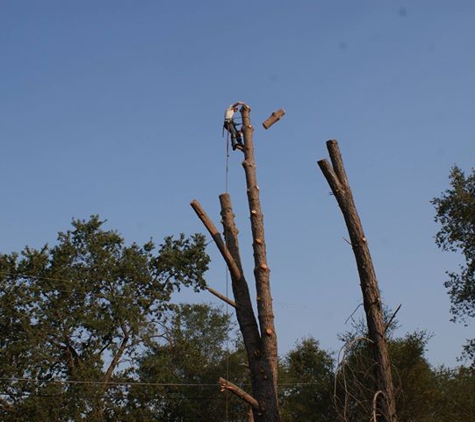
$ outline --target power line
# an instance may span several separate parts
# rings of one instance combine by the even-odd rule
[[[167,383],[131,381],[115,381],[106,383],[109,386],[120,386],[125,385],[142,386],[158,386],[181,387],[207,387],[211,386],[215,387],[219,385],[217,382],[212,384],[202,383]],[[65,384],[76,385],[101,385],[104,383],[100,381],[74,380],[63,380],[51,379],[45,380],[41,379],[12,377],[8,378],[4,377],[0,377],[0,381],[22,382],[43,383],[49,383],[65,385]]]
[[[152,382],[130,381],[112,381],[107,383],[108,386],[152,386],[175,387],[219,387],[219,383],[168,383]],[[103,385],[103,382],[99,381],[75,380],[65,380],[49,379],[45,380],[41,379],[16,377],[0,377],[0,381],[16,382],[46,383],[64,385]],[[298,386],[315,385],[320,384],[316,382],[297,382],[295,383],[280,383],[276,386],[283,387]],[[236,384],[242,387],[250,387],[250,384]]]

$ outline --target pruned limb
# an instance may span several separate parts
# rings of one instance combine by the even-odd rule
[[[236,308],[236,303],[232,300],[226,296],[222,294],[208,286],[206,286],[206,290],[207,290],[212,294],[222,300],[226,303],[235,308]]]
[[[198,216],[205,226],[215,242],[229,269],[232,275],[233,276],[238,279],[241,277],[241,272],[228,249],[222,239],[220,234],[217,229],[207,215],[197,200],[193,200],[190,204]]]
[[[263,127],[267,130],[269,128],[275,123],[281,119],[285,114],[285,110],[282,108],[274,112],[262,123]]]
[[[239,387],[223,378],[220,378],[219,381],[222,392],[226,390],[231,392],[247,403],[253,408],[257,410],[259,409],[259,402],[253,397],[247,393]]]

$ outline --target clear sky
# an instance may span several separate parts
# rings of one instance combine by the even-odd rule
[[[343,219],[316,162],[327,155],[325,141],[338,139],[357,206],[368,238],[385,304],[392,310],[400,304],[398,336],[419,328],[433,334],[426,354],[432,364],[454,366],[466,338],[474,337],[473,326],[465,327],[450,323],[449,298],[443,286],[446,270],[456,270],[460,258],[438,250],[433,241],[437,228],[430,200],[447,188],[449,168],[455,163],[469,172],[475,155],[475,3],[471,0],[386,1],[382,0],[290,1],[52,1],[17,0],[0,3],[0,135],[2,151],[0,161],[0,250],[4,253],[55,242],[57,231],[69,229],[72,218],[86,218],[95,213],[108,220],[108,228],[117,229],[129,241],[145,242],[152,236],[158,243],[168,234],[205,232],[188,203],[196,198],[219,226],[219,196],[228,187],[236,211],[248,279],[252,280],[252,256],[241,152],[231,152],[226,176],[226,140],[222,136],[222,119],[225,107],[240,99],[251,106],[256,156],[280,349],[283,354],[299,339],[312,334],[324,348],[337,351],[341,345],[336,336],[351,328],[345,322],[361,301],[358,276]],[[212,243],[208,246],[213,262],[207,280],[214,289],[226,291],[226,270]],[[259,125],[272,111],[284,107],[286,116],[267,132]],[[184,292],[179,300],[215,301],[209,294]]]

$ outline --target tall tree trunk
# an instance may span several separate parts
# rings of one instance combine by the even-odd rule
[[[379,288],[368,245],[354,201],[342,160],[337,141],[331,140],[327,142],[327,146],[332,164],[325,160],[318,161],[319,166],[334,194],[344,217],[349,234],[358,270],[369,337],[372,342],[373,355],[376,365],[377,392],[375,391],[375,401],[377,408],[377,420],[387,422],[397,422],[394,387],[392,376],[388,346],[385,334],[385,328]]]
[[[271,290],[270,285],[270,270],[267,264],[266,248],[264,232],[264,218],[261,208],[256,173],[256,165],[254,157],[253,132],[254,130],[251,124],[250,117],[250,108],[245,105],[241,110],[245,143],[244,153],[246,158],[243,162],[246,178],[248,200],[251,218],[251,224],[253,240],[254,262],[255,266],[254,271],[256,286],[258,316],[263,345],[263,351],[267,358],[271,367],[274,383],[277,384],[277,369],[278,363],[277,340],[274,323],[274,319]]]
[[[255,422],[280,422],[277,391],[277,371],[278,355],[270,286],[270,270],[267,264],[263,217],[261,209],[256,174],[256,166],[254,158],[253,129],[250,120],[250,108],[245,104],[241,109],[243,123],[244,147],[244,157],[243,166],[245,171],[253,241],[254,263],[254,274],[256,286],[257,319],[254,312],[248,286],[241,263],[238,240],[238,231],[235,224],[231,201],[229,194],[220,194],[221,214],[224,231],[224,242],[220,234],[197,201],[192,201],[191,205],[213,238],[227,265],[231,276],[236,313],[246,350],[251,375],[252,395],[226,380],[220,379],[221,387],[234,393],[251,406]]]

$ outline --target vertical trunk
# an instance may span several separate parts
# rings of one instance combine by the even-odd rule
[[[274,318],[270,285],[270,270],[267,264],[266,248],[264,232],[264,220],[261,208],[256,173],[256,165],[254,157],[253,132],[253,128],[250,121],[250,108],[244,105],[241,110],[243,126],[244,142],[245,146],[244,150],[245,158],[243,162],[246,178],[248,200],[250,212],[253,241],[254,261],[254,272],[256,285],[257,305],[259,324],[263,346],[263,351],[267,358],[271,367],[274,383],[277,384],[277,365],[278,361],[277,340],[274,323]]]
[[[336,198],[345,220],[358,269],[368,329],[368,335],[372,342],[373,355],[376,365],[377,390],[375,394],[378,411],[378,421],[391,422],[397,422],[394,387],[392,376],[388,346],[385,334],[385,329],[379,288],[368,245],[349,185],[340,152],[336,141],[328,141],[327,145],[332,163],[331,166],[327,160],[320,160],[318,163]]]

